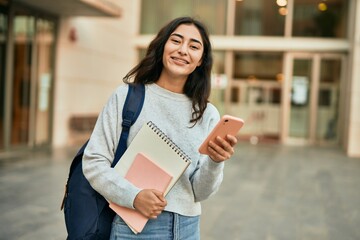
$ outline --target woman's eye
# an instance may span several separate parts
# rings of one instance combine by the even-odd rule
[[[192,49],[197,50],[200,48],[197,46],[193,45],[189,47]]]
[[[180,43],[180,40],[174,39],[170,40],[174,43]]]

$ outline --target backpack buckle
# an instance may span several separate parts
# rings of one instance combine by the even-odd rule
[[[133,119],[134,113],[130,111],[126,111],[125,117],[124,118],[122,122],[122,127],[127,129],[131,127],[132,123],[132,120],[130,119]]]
[[[122,123],[122,127],[125,128],[130,128],[131,126],[131,120],[125,119],[124,119]]]

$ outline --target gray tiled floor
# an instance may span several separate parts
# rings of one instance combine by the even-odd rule
[[[226,164],[224,181],[219,193],[203,203],[202,227],[202,239],[209,240],[221,239],[262,240],[353,240],[360,239],[360,159],[349,159],[340,149],[325,147],[296,147],[262,144],[255,146],[240,142],[235,157]],[[51,239],[65,239],[66,235],[62,213],[59,208],[71,158],[76,149],[67,149],[51,153],[34,153],[18,158],[0,160],[0,239],[24,239],[28,240]]]

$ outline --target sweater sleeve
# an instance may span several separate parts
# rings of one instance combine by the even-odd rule
[[[209,157],[205,156],[198,161],[198,166],[194,173],[192,180],[193,191],[195,198],[195,202],[199,202],[207,199],[218,191],[223,179],[223,173],[224,163],[217,163],[212,160]]]
[[[118,143],[119,136],[121,131],[121,112],[126,96],[127,88],[123,87],[123,88],[120,87],[110,98],[103,109],[98,118],[83,156],[83,173],[93,188],[108,200],[115,203],[129,208],[133,208],[133,203],[134,199],[140,190],[117,173],[111,166]]]
[[[209,157],[206,155],[201,155],[200,153],[200,158],[190,180],[191,180],[195,199],[196,202],[202,201],[208,199],[209,197],[217,192],[223,180],[223,176],[224,162],[219,163],[215,162]],[[218,111],[214,107],[210,106],[208,110],[212,110],[210,113],[210,119],[208,123],[208,133],[210,132],[219,120],[220,118]]]

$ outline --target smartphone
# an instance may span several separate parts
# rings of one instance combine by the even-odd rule
[[[217,124],[199,148],[199,152],[203,154],[208,154],[208,145],[209,141],[214,141],[215,143],[215,139],[218,135],[219,136],[224,139],[226,139],[226,135],[230,134],[231,135],[236,136],[244,124],[244,120],[243,119],[228,115],[224,115]]]

